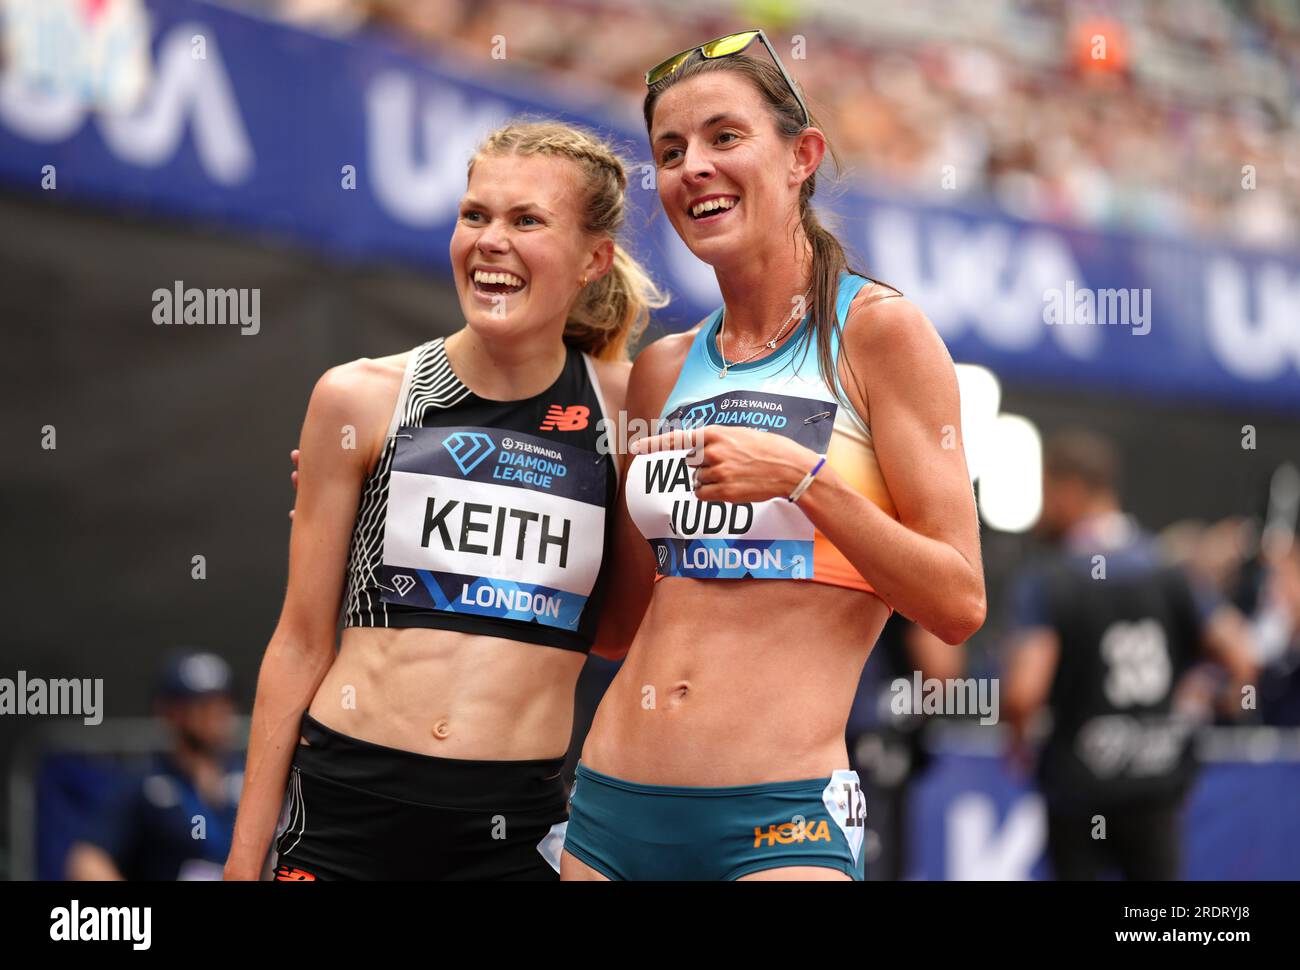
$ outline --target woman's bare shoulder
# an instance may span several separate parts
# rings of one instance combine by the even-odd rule
[[[660,337],[642,349],[634,363],[634,368],[638,375],[643,372],[658,378],[670,378],[675,380],[695,339],[704,323],[703,320],[689,330]]]
[[[304,438],[311,435],[313,426],[324,437],[344,436],[344,440],[352,440],[368,471],[373,469],[381,452],[390,421],[396,407],[407,362],[414,349],[379,358],[360,358],[328,368],[317,381],[308,406]]]
[[[416,351],[412,350],[377,358],[358,358],[329,368],[318,380],[314,394],[321,393],[332,399],[350,400],[354,404],[363,404],[376,397],[383,398],[388,391],[395,398],[400,387],[409,358]]]

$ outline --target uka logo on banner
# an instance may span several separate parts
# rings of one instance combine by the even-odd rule
[[[206,176],[218,185],[231,186],[247,180],[254,169],[254,152],[214,31],[202,23],[182,23],[169,30],[159,44],[157,69],[130,112],[101,112],[93,115],[102,140],[116,158],[133,166],[156,169],[176,158],[187,132],[191,133],[194,150]],[[76,91],[43,89],[26,82],[14,72],[0,77],[0,122],[26,140],[53,145],[75,136],[92,115],[93,107]],[[193,57],[194,38],[205,38],[204,58]]]
[[[1209,310],[1206,319],[1209,341],[1214,354],[1228,371],[1239,377],[1251,380],[1272,380],[1284,374],[1300,375],[1300,281],[1300,273],[1291,273],[1279,262],[1266,262],[1249,273],[1239,261],[1225,256],[1211,258],[1204,280],[1205,303]]]

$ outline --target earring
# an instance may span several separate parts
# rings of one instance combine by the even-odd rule
[[[581,286],[585,288],[588,284],[588,276],[584,275],[581,281]]]

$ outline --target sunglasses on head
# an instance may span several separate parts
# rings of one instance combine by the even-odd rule
[[[647,72],[645,78],[647,86],[652,86],[675,72],[697,52],[705,59],[715,59],[742,53],[757,39],[768,51],[803,112],[805,127],[811,126],[811,121],[807,106],[776,52],[761,28],[726,35],[673,55]]]

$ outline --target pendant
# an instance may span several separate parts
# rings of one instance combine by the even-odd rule
[[[728,368],[725,366],[719,374],[719,379],[722,379],[726,377]]]

